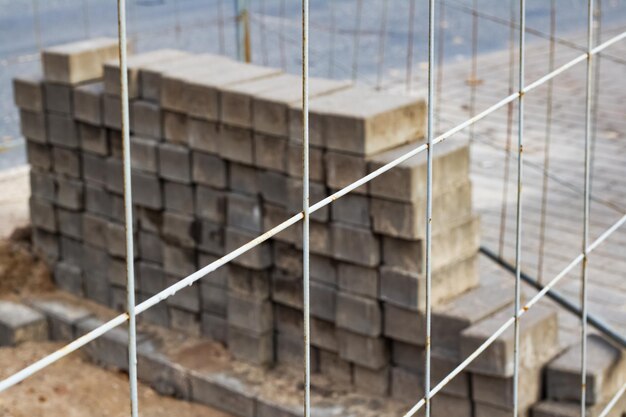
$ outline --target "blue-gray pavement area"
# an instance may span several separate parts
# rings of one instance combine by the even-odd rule
[[[425,67],[417,65],[427,60],[427,0],[310,0],[310,74],[314,76],[356,80],[365,85],[377,86],[381,79],[385,81],[402,79],[406,76],[410,39],[412,33],[412,69],[417,76]],[[18,115],[12,100],[11,79],[16,75],[36,72],[40,64],[37,58],[38,48],[96,36],[117,37],[117,2],[109,0],[0,0],[0,169],[24,163],[24,151],[20,141]],[[198,52],[219,53],[233,57],[237,55],[235,16],[237,0],[127,0],[128,31],[137,52],[163,48],[178,48]],[[250,7],[251,48],[253,62],[278,67],[290,72],[299,74],[301,62],[301,2],[297,0],[248,0]],[[518,19],[518,0],[437,0],[437,16],[444,15],[442,37],[435,40],[443,43],[444,61],[465,59],[472,54],[472,15],[467,11],[475,1],[482,14],[501,20]],[[586,28],[587,0],[557,0],[557,35],[565,38],[574,33],[578,34]],[[510,28],[505,24],[480,17],[477,35],[478,52],[482,53],[508,48]],[[548,34],[550,21],[550,0],[527,0],[527,26]],[[607,26],[626,25],[626,0],[595,1],[602,6],[602,23]],[[532,42],[534,37],[530,34],[527,41]]]

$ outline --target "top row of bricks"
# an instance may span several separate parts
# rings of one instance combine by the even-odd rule
[[[253,129],[257,132],[300,140],[302,133],[302,78],[276,69],[238,62],[225,57],[165,49],[132,56],[128,59],[128,92],[131,99],[139,98],[156,102],[164,109],[185,114],[189,116],[239,127]],[[352,85],[348,82],[314,78],[309,79],[310,145],[362,155],[369,155],[421,139],[424,133],[425,105],[423,99],[389,94]],[[98,38],[44,49],[42,56],[44,79],[49,82],[76,85],[103,78],[104,94],[120,96],[118,45],[116,39]]]

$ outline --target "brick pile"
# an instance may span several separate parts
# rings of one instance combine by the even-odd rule
[[[141,301],[235,249],[302,210],[301,78],[275,69],[236,62],[223,57],[168,49],[131,56],[128,63],[137,299]],[[361,391],[412,402],[423,395],[425,281],[424,268],[426,153],[422,153],[311,215],[311,336],[313,370]],[[13,83],[32,172],[31,214],[34,246],[53,266],[58,287],[123,311],[125,303],[125,245],[119,71],[116,40],[98,39],[43,50],[43,76],[17,78]],[[264,366],[277,364],[302,365],[302,297],[301,226],[296,224],[144,313],[142,319],[224,343],[237,359]],[[480,283],[477,268],[479,220],[472,210],[468,144],[458,139],[443,142],[435,148],[433,186],[433,382],[437,383],[511,315],[513,291],[497,283]],[[353,182],[423,142],[425,106],[422,99],[389,95],[335,80],[310,79],[310,186],[312,203]],[[495,416],[511,414],[512,331],[506,332],[432,401],[438,415]],[[558,352],[557,313],[538,305],[522,321],[523,392],[521,397],[524,413],[542,397],[541,367]]]

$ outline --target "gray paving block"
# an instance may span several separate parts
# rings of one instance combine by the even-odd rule
[[[333,252],[336,248],[334,241],[335,236],[331,228],[328,223],[321,222],[311,219],[310,226],[310,251],[315,254],[329,257],[333,257]],[[302,229],[297,227],[292,227],[291,229],[296,235],[295,243],[297,248],[302,249],[302,239],[301,235]],[[285,215],[281,220],[283,221],[287,219]],[[340,241],[338,245],[342,244]]]
[[[281,136],[288,137],[290,132],[290,104],[301,104],[302,98],[301,78],[297,76],[285,74],[275,78],[284,78],[281,84],[271,89],[265,89],[254,94],[252,104],[253,126],[255,131]],[[345,88],[349,86],[349,82],[316,78],[309,78],[309,96],[312,98],[329,94]]]
[[[122,133],[120,129],[114,128],[106,128],[107,134],[107,140],[109,143],[110,156],[118,159],[121,160],[123,159],[123,142]]]
[[[60,247],[58,235],[38,228],[33,228],[32,235],[33,246],[35,253],[42,257],[48,264],[51,264],[59,258],[60,252]]]
[[[478,217],[472,217],[452,226],[446,231],[434,232],[432,239],[432,267],[433,271],[477,253],[480,242],[480,223]],[[410,272],[422,273],[424,268],[425,250],[424,242],[420,240],[408,240],[382,236],[382,251],[383,263]]]
[[[360,156],[339,152],[331,151],[327,151],[324,158],[326,183],[331,189],[341,189],[364,177],[367,173],[367,161]],[[361,194],[366,194],[369,186],[369,182],[352,191],[352,193]]]
[[[157,140],[138,136],[130,136],[131,163],[133,168],[138,170],[156,174],[158,171],[158,146],[159,142]]]
[[[222,317],[226,320],[228,316],[227,314],[228,302],[228,289],[214,284],[210,281],[202,281],[200,288],[201,307],[203,312],[207,312],[214,316]]]
[[[162,77],[164,73],[184,67],[197,60],[197,56],[188,52],[183,51],[179,51],[181,56],[177,59],[146,63],[139,66],[138,71],[139,75],[140,93],[141,98],[157,103],[160,103]]]
[[[272,299],[276,302],[298,309],[302,309],[302,278],[297,275],[291,275],[282,271],[275,270],[272,275]],[[334,322],[336,313],[336,289],[328,285],[312,281],[310,284],[310,310],[311,316],[325,320]]]
[[[82,82],[100,78],[103,73],[103,62],[116,58],[118,54],[118,43],[116,39],[108,38],[92,38],[92,39],[46,48],[42,53],[42,61],[44,76],[47,81],[69,84],[77,84]]]
[[[111,200],[107,191],[102,187],[87,183],[84,188],[85,210],[90,213],[108,217],[111,215]]]
[[[82,217],[82,212],[78,211],[67,210],[62,208],[57,208],[57,215],[59,232],[63,235],[79,240],[83,240]]]
[[[147,322],[158,325],[167,329],[170,325],[169,308],[165,303],[158,303],[158,304],[145,311],[140,317],[140,320],[144,320]],[[137,298],[141,303],[149,298],[155,294],[148,294],[140,292]]]
[[[75,265],[64,262],[57,262],[54,268],[54,279],[56,286],[60,289],[82,297],[84,292],[83,283],[83,277],[81,268]],[[71,335],[70,339],[74,337]]]
[[[411,203],[405,203],[397,201],[375,198],[371,198],[371,214],[373,230],[378,233],[394,237],[409,239],[424,239],[426,226],[425,215],[425,200]],[[470,181],[466,181],[459,185],[448,189],[435,191],[433,198],[433,207],[432,226],[433,230],[440,231],[446,230],[450,224],[455,224],[464,219],[469,218],[472,214],[472,190]],[[346,197],[338,199],[337,203],[341,201]]]
[[[192,371],[190,376],[192,397],[193,400],[209,406],[214,407],[238,417],[256,417],[256,410],[257,402],[253,391],[242,381],[224,373],[213,373],[209,374]]]
[[[165,274],[162,265],[152,262],[142,260],[136,263],[136,273],[138,285],[142,292],[149,294],[155,294],[166,288]]]
[[[303,172],[303,148],[302,144],[296,143],[289,141],[287,152],[287,160],[286,171],[289,176],[296,178],[302,178]],[[309,148],[309,175],[310,181],[325,183],[324,149],[311,146]]]
[[[54,202],[56,191],[56,184],[53,177],[44,171],[39,171],[35,169],[31,169],[30,174],[30,180],[31,196],[37,199]]]
[[[354,365],[354,375],[353,373],[354,384],[358,390],[370,394],[383,397],[388,395],[390,387],[390,367],[385,367],[379,370],[373,370],[356,365]]]
[[[227,163],[216,155],[197,151],[192,151],[192,178],[195,183],[209,186],[214,188],[221,189],[226,188],[228,184],[227,167]]]
[[[340,292],[338,292],[336,305],[335,322],[338,328],[349,330],[353,332],[372,337],[380,336],[382,329],[382,310],[377,300],[372,299]]]
[[[586,388],[586,401],[588,405],[597,404],[609,399],[626,382],[626,360],[623,353],[609,342],[597,335],[589,335],[587,341],[587,365]],[[582,347],[580,342],[570,347],[547,366],[546,373],[546,389],[547,398],[560,401],[573,401],[580,402],[581,396],[580,383],[581,379],[580,366],[581,351]]]
[[[184,52],[170,49],[159,49],[135,55],[130,55],[127,59],[127,73],[128,93],[130,100],[139,97],[140,93],[140,68],[154,63],[174,61],[186,55]],[[120,96],[120,67],[118,59],[113,59],[105,62],[103,68],[103,75],[105,90],[108,95]]]
[[[107,166],[106,177],[106,187],[109,192],[115,193],[119,195],[123,195],[124,191],[124,182],[123,165],[122,161],[118,159],[113,157],[109,157],[106,162]]]
[[[110,257],[108,263],[107,274],[107,280],[112,286],[112,288],[116,287],[120,287],[125,288],[127,281],[127,269],[125,260],[121,258]],[[138,291],[140,288],[140,281],[135,276],[135,285]],[[121,305],[122,307],[126,304],[123,301]],[[127,297],[122,296],[123,300]]]
[[[379,295],[379,285],[384,284],[379,279],[379,271],[375,268],[369,268],[357,265],[341,262],[339,262],[337,267],[338,287],[344,292],[366,297],[377,299]]]
[[[177,245],[186,248],[195,248],[199,237],[198,224],[194,217],[182,214],[170,212],[165,212],[163,216],[163,226],[162,231],[165,242],[172,245]]]
[[[59,236],[60,245],[60,249],[61,259],[73,265],[82,267],[86,266],[82,242],[63,236]]]
[[[162,246],[163,244],[161,238],[156,234],[144,231],[139,231],[138,236],[139,251],[139,255],[140,259],[161,264],[163,263]]]
[[[232,126],[224,125],[222,128],[218,137],[218,152],[221,157],[227,160],[237,162],[248,165],[254,165],[254,145],[253,132],[250,130]]]
[[[227,333],[227,344],[231,353],[237,359],[257,365],[268,365],[272,363],[274,359],[274,340],[272,332],[260,333],[252,332],[229,325]]]
[[[228,307],[227,315],[229,326],[234,326],[241,330],[245,330],[258,335],[264,333],[273,331],[273,314],[272,303],[268,300],[260,300],[238,294],[234,292],[229,292],[227,305]]]
[[[48,142],[48,132],[46,120],[46,114],[42,112],[35,112],[24,110],[20,110],[20,130],[23,136],[29,140],[29,142],[35,142],[43,144]]]
[[[135,100],[131,102],[132,113],[131,126],[132,132],[136,135],[142,136],[155,139],[161,139],[163,136],[161,108],[156,104],[148,101],[140,100]]]
[[[119,223],[115,223],[109,222],[107,225],[107,231],[106,236],[108,253],[113,256],[122,257],[126,257],[126,232],[125,225]],[[134,246],[135,252],[135,256],[137,251],[136,246]]]
[[[174,329],[193,336],[199,337],[201,333],[201,327],[199,314],[195,312],[190,312],[186,310],[170,306],[168,306],[168,311],[170,322],[168,326]]]
[[[426,193],[426,178],[427,152],[424,151],[407,160],[383,174],[373,179],[369,185],[369,192],[372,196],[407,202],[413,202],[425,199]],[[433,169],[433,190],[444,190],[466,181],[469,175],[469,147],[467,141],[458,140],[445,141],[435,145]],[[396,159],[402,155],[416,148],[419,144],[409,144],[369,157],[368,172],[371,172]]]
[[[549,400],[544,400],[532,406],[532,417],[573,417],[580,416],[580,404],[573,402],[561,402]],[[626,406],[626,397],[622,396],[621,398],[609,412],[605,417],[621,417]],[[596,417],[600,416],[607,404],[600,404],[586,408],[586,417]]]
[[[260,191],[258,170],[252,166],[236,163],[229,163],[229,187],[231,190],[246,194],[256,195]]]
[[[473,417],[473,402],[468,398],[463,398],[441,392],[432,398],[432,417],[446,417],[450,416],[461,417]]]
[[[49,171],[52,167],[52,151],[51,146],[30,141],[27,141],[26,146],[27,161],[31,167],[36,168],[43,171]]]
[[[300,310],[286,306],[282,304],[275,303],[273,304],[274,310],[274,327],[277,333],[294,337],[302,336],[303,332],[303,314]]]
[[[154,210],[160,210],[163,206],[163,194],[161,181],[159,179],[156,175],[144,173],[136,170],[132,170],[132,201],[137,206]]]
[[[138,354],[137,370],[139,379],[148,384],[160,394],[171,396],[176,398],[187,399],[191,397],[190,388],[190,383],[187,369],[179,364],[173,361],[165,355],[158,352],[150,351],[142,349]]]
[[[391,367],[391,397],[411,404],[415,404],[424,396],[423,381],[423,377],[414,372],[400,367]]]
[[[320,373],[327,376],[334,382],[339,384],[348,385],[352,384],[353,372],[353,364],[348,361],[341,358],[335,353],[323,350],[319,350],[319,363]]]
[[[393,267],[381,266],[380,271],[381,277],[380,294],[383,301],[402,307],[425,312],[425,280],[424,275]],[[453,299],[477,286],[479,282],[479,278],[477,266],[477,256],[475,255],[440,268],[433,272],[431,282],[431,303],[434,307]]]
[[[44,96],[42,84],[43,78],[39,73],[34,75],[19,75],[13,78],[13,94],[14,104],[21,109],[28,110],[35,112],[44,112]]]
[[[233,263],[242,266],[257,270],[267,268],[272,265],[272,252],[270,242],[266,241],[251,249],[233,260]],[[225,233],[225,249],[227,253],[235,250],[257,237],[256,234],[228,227]]]
[[[190,117],[187,118],[187,141],[191,149],[214,154],[218,154],[219,136],[221,133],[221,126],[217,123]]]
[[[384,334],[387,338],[412,344],[420,345],[424,345],[425,329],[425,317],[418,312],[394,306],[393,304],[383,303],[384,311],[384,326]]]
[[[219,99],[220,91],[220,87],[234,84],[238,84],[246,81],[268,77],[280,73],[280,70],[272,68],[259,66],[233,61],[224,61],[211,67],[205,72],[187,80],[184,87],[184,92],[186,112],[191,115],[209,120],[215,121],[219,120],[220,112]]]
[[[109,144],[106,129],[102,127],[84,123],[77,123],[80,140],[80,146],[83,151],[95,154],[103,157],[109,155]]]
[[[226,224],[235,228],[259,234],[262,232],[262,210],[261,201],[257,198],[235,193],[229,193],[227,196],[227,219]]]
[[[289,194],[288,183],[289,177],[281,173],[273,171],[261,171],[259,174],[260,193],[263,201],[275,204],[282,205],[285,203],[285,195]]]
[[[164,203],[165,209],[168,210],[179,213],[193,216],[195,212],[195,208],[194,187],[190,185],[169,181],[163,181]]]
[[[197,244],[199,249],[205,252],[218,256],[222,256],[224,252],[225,239],[224,234],[224,226],[207,220],[202,220],[197,222],[198,232],[198,240]]]
[[[191,167],[191,153],[189,149],[183,146],[167,143],[161,143],[159,146],[159,173],[161,177],[170,180],[188,184],[192,182]]]
[[[43,85],[44,87],[45,107],[46,111],[58,113],[69,116],[73,116],[73,99],[72,88],[68,85],[46,82]]]
[[[228,324],[226,319],[222,317],[204,312],[203,312],[201,316],[201,330],[202,336],[225,344],[228,339]]]
[[[225,221],[226,205],[226,197],[223,191],[213,189],[208,187],[200,186],[196,186],[195,191],[195,213],[197,217],[218,223],[222,223]]]
[[[558,348],[558,320],[556,311],[536,304],[520,319],[520,365],[526,367],[538,366],[554,356]],[[468,370],[482,374],[507,377],[513,375],[513,326],[511,326],[501,335],[476,359],[468,366]],[[499,328],[512,315],[512,311],[503,311],[481,321],[466,329],[462,333],[460,347],[462,357],[466,357],[470,354]],[[535,347],[541,345],[541,350]]]
[[[53,167],[55,172],[61,174],[78,179],[80,179],[82,175],[82,164],[80,152],[70,149],[64,148],[56,146],[52,146]]]
[[[339,345],[339,355],[341,358],[370,369],[377,370],[383,368],[388,362],[389,353],[387,343],[385,339],[381,337],[370,337],[347,331],[339,328],[337,332]]]
[[[105,157],[85,152],[75,153],[81,157],[79,168],[83,168],[82,169],[82,175],[85,181],[92,185],[106,186],[106,182],[107,162]],[[80,173],[80,169],[77,172]]]
[[[320,121],[324,143],[328,148],[363,155],[369,155],[399,145],[416,140],[423,136],[425,127],[425,105],[424,100],[419,98],[396,95],[359,87],[353,87],[311,100],[310,111]],[[354,105],[355,101],[359,103],[358,109]]]
[[[363,228],[367,228],[371,227],[370,199],[365,196],[357,194],[347,194],[336,200],[330,205],[332,221],[342,223],[348,224]],[[374,227],[373,231],[377,231]]]
[[[423,373],[424,365],[423,356],[424,358],[424,347],[395,340],[391,340],[391,361],[393,365],[407,369],[417,373],[418,372]]]
[[[133,216],[133,219],[138,223],[138,227],[143,231],[159,234],[161,231],[163,220],[163,216],[164,212],[160,210],[156,210],[144,207],[137,207],[139,208],[134,208],[136,212]]]
[[[472,398],[477,402],[490,405],[512,411],[513,407],[513,377],[504,378],[484,375],[475,373],[471,375],[472,393]],[[518,391],[518,403],[519,409],[526,409],[530,406],[538,401],[542,398],[542,368],[541,366],[533,368],[520,368]]]
[[[29,341],[42,341],[47,339],[48,335],[48,328],[45,316],[33,309],[25,305],[9,301],[0,301],[0,346],[12,346]]]
[[[338,352],[339,346],[338,348],[337,331],[333,322],[320,319],[313,317],[311,321],[311,344],[316,347],[332,352]]]
[[[210,273],[203,278],[202,282],[222,288],[226,288],[227,286],[228,275],[230,270],[233,265],[230,263],[226,263],[228,264],[223,265]],[[212,263],[216,261],[221,257],[200,251],[198,253],[198,262],[199,268],[203,268]]]
[[[290,367],[298,367],[302,365],[304,356],[304,344],[301,335],[297,336],[293,336],[288,334],[278,333],[274,337],[275,351],[275,363],[282,365],[286,365]],[[313,347],[310,354],[311,362],[311,372],[315,373],[318,369],[317,349]]]
[[[334,222],[331,227],[332,233],[332,238],[333,252],[336,259],[354,263],[365,266],[375,266],[379,264],[380,260],[380,243],[378,237],[368,230],[340,224]]]
[[[79,147],[79,139],[77,125],[71,116],[62,114],[52,113],[47,113],[46,116],[48,139],[50,143],[68,148],[75,149]]]
[[[164,110],[162,114],[163,137],[169,142],[179,144],[187,145],[188,136],[187,131],[187,114]]]
[[[32,307],[39,311],[46,316],[47,320],[51,339],[56,340],[68,341],[75,339],[77,324],[81,321],[91,316],[91,311],[63,300],[47,299],[37,299],[32,302]]]
[[[121,113],[121,101],[119,97],[110,95],[104,94],[102,98],[103,102],[103,125],[111,129],[121,130],[122,126]],[[133,115],[130,115],[131,120]]]
[[[184,277],[196,271],[197,266],[196,253],[194,250],[190,249],[182,248],[164,243],[163,248],[163,264],[165,272],[181,277]]]
[[[52,233],[56,233],[58,230],[58,224],[56,211],[54,206],[51,202],[31,197],[29,200],[31,222],[34,226]]]
[[[269,299],[271,287],[271,274],[267,271],[259,271],[246,268],[235,265],[231,265],[229,269],[227,286],[231,293],[257,300],[264,300]]]
[[[256,167],[280,172],[285,174],[287,166],[287,159],[288,139],[285,137],[262,134],[263,133],[254,133],[254,163]]]
[[[95,82],[78,86],[73,89],[73,96],[74,110],[73,114],[75,119],[87,123],[98,126],[102,125],[103,121],[103,99],[104,87],[102,82]]]
[[[82,181],[78,181],[73,179],[57,177],[57,185],[56,204],[61,207],[74,210],[82,210],[84,206],[84,185]]]

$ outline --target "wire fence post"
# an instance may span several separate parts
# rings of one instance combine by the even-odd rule
[[[238,59],[245,62],[251,62],[250,32],[249,17],[249,0],[234,0],[234,4],[236,20],[236,47]]]
[[[118,25],[119,47],[120,86],[121,98],[121,113],[123,148],[124,192],[125,225],[126,239],[127,305],[127,311],[129,324],[128,331],[129,338],[128,343],[128,358],[131,416],[138,417],[137,372],[136,337],[135,297],[134,278],[134,253],[132,205],[131,165],[130,150],[128,76],[127,63],[126,16],[126,5],[125,0],[118,0]]]
[[[586,92],[585,115],[585,141],[584,164],[584,187],[583,220],[582,252],[584,256],[582,262],[581,291],[581,299],[582,309],[581,322],[582,326],[581,333],[581,386],[580,407],[581,417],[586,416],[586,375],[587,367],[586,363],[587,351],[587,324],[588,308],[587,304],[588,264],[588,249],[589,227],[590,203],[590,169],[591,165],[590,161],[591,151],[591,121],[592,89],[593,67],[592,56],[593,40],[594,0],[588,0],[587,41]]]
[[[309,285],[309,219],[310,209],[309,184],[309,84],[309,0],[302,0],[302,127],[303,149],[303,180],[302,184],[303,188],[302,202],[303,208],[303,232],[302,236],[303,256],[303,324],[304,354],[304,375],[305,379],[304,388],[304,417],[310,417],[310,312]]]
[[[428,21],[428,71],[427,126],[427,188],[426,211],[426,256],[425,261],[426,291],[425,295],[426,307],[426,333],[425,354],[426,358],[424,379],[425,403],[425,416],[430,417],[431,413],[430,391],[431,377],[431,280],[432,254],[432,193],[433,157],[434,99],[434,80],[433,76],[435,29],[435,0],[429,0]]]
[[[525,30],[526,26],[525,5],[525,0],[520,0],[519,64],[518,81],[518,149],[517,182],[516,219],[516,246],[515,263],[516,265],[514,315],[514,365],[513,388],[513,415],[517,417],[518,413],[520,346],[520,325],[519,321],[520,317],[521,291],[521,262],[522,240],[522,195],[523,173],[524,118],[525,57]]]

